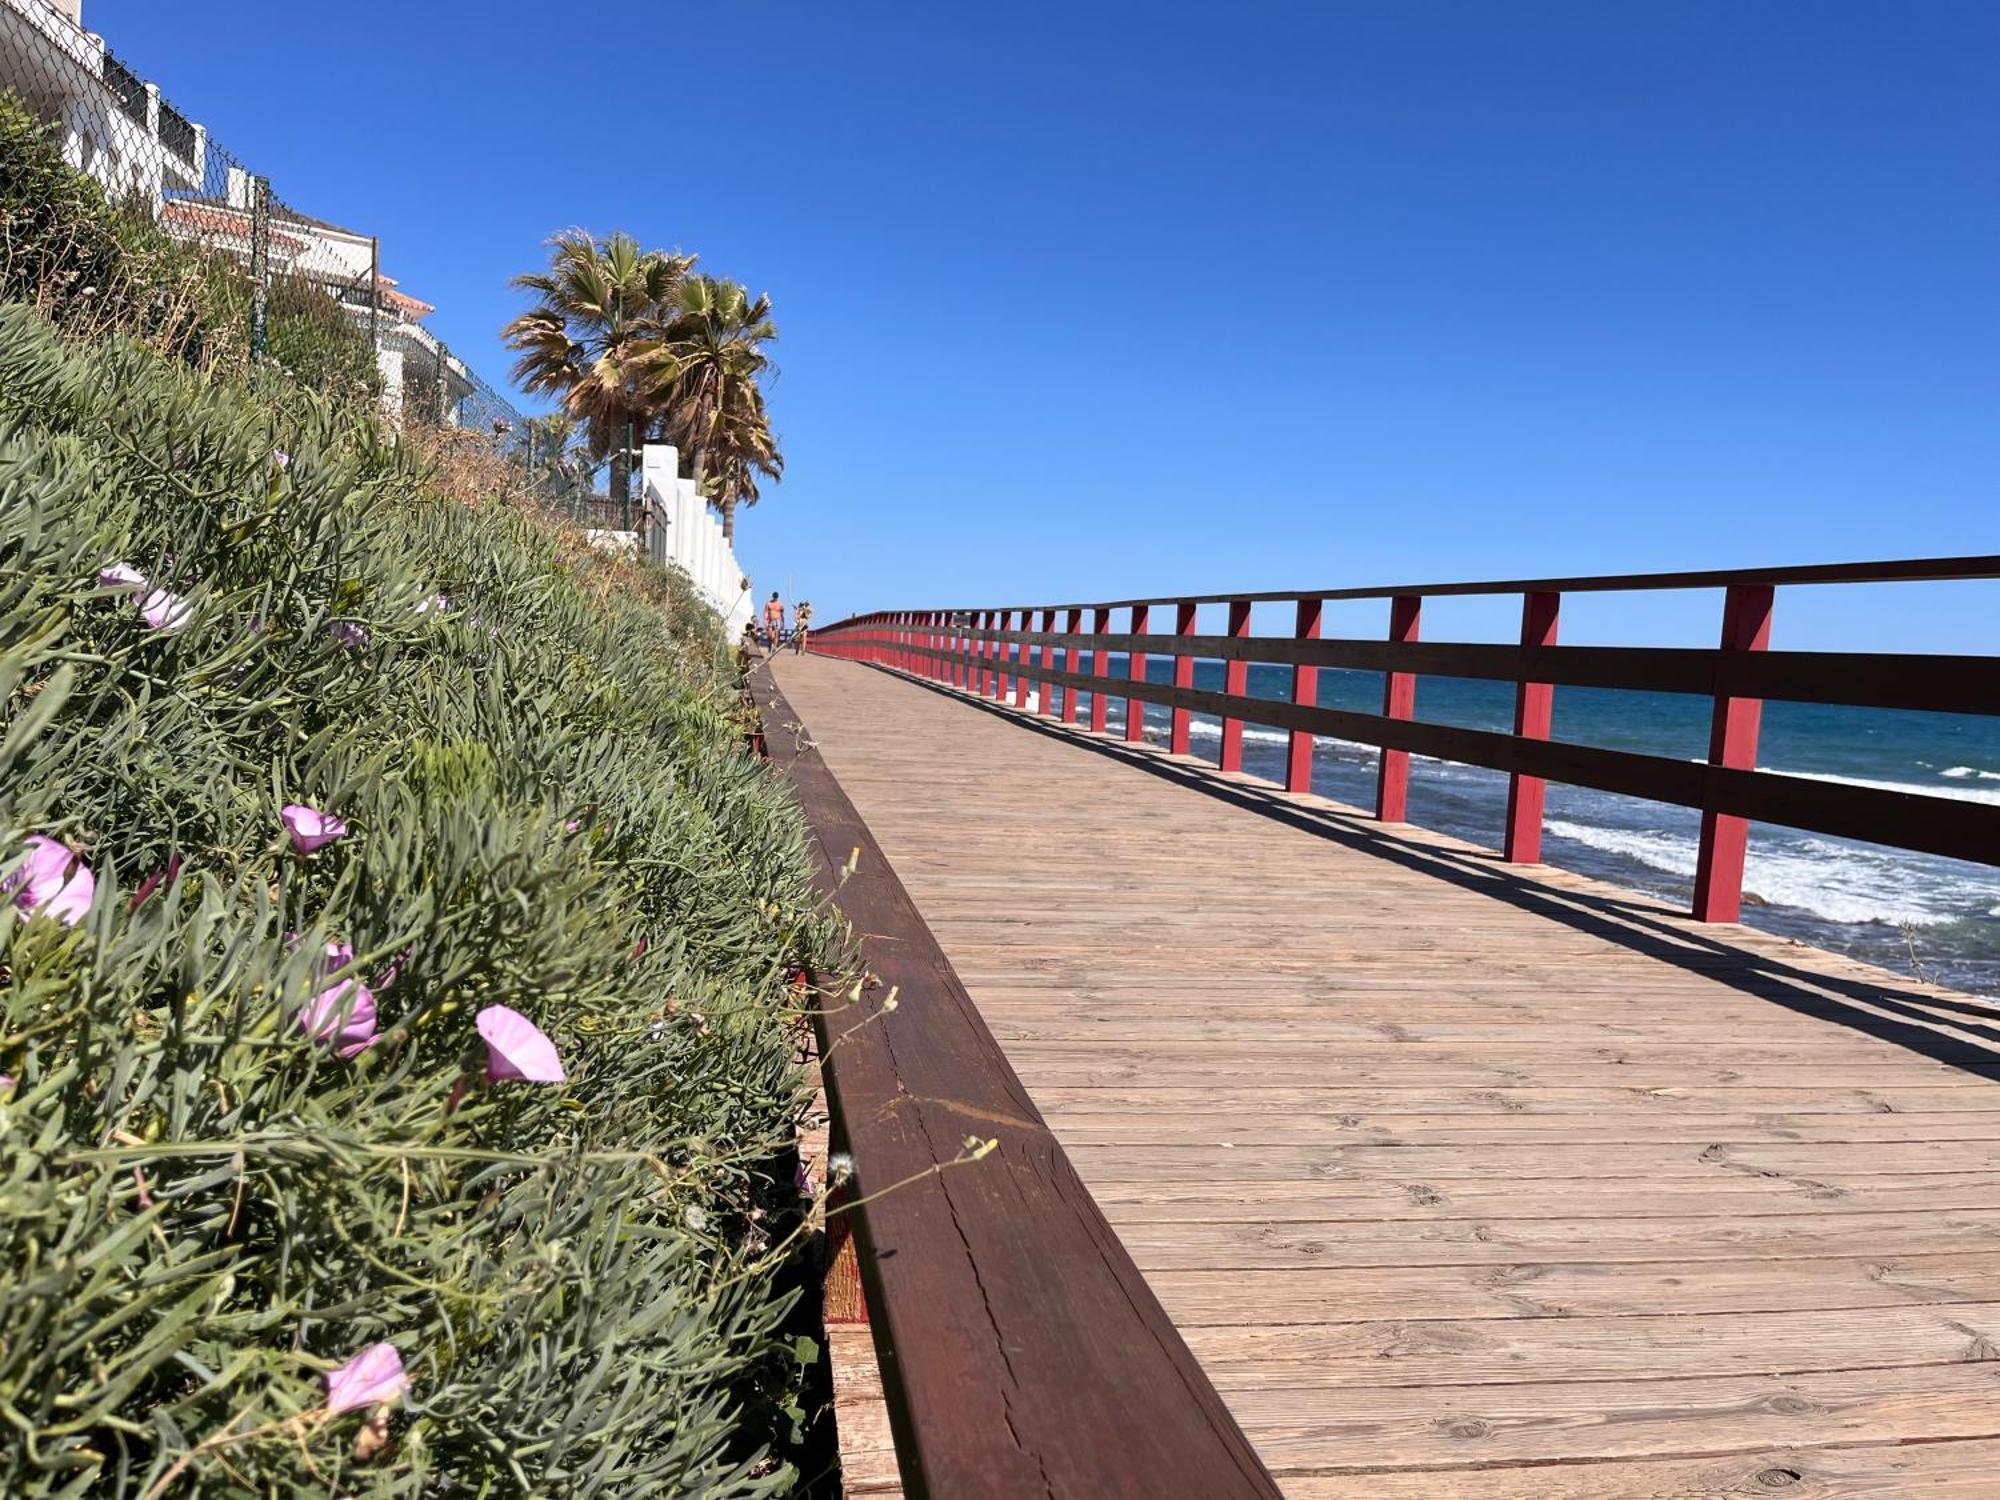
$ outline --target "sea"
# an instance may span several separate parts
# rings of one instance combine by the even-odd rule
[[[1968,992],[2000,996],[2000,868],[1753,823],[1745,876],[1746,924]],[[1843,784],[1919,793],[1973,803],[2000,804],[2000,718],[1769,702],[1763,709],[1758,768]],[[1696,811],[1552,782],[1547,789],[1543,858],[1551,864],[1682,905],[1691,901],[1699,819]],[[1712,702],[1701,696],[1558,686],[1554,693],[1553,738],[1570,742],[1693,760],[1706,758]],[[1411,822],[1491,848],[1502,838],[1508,779],[1504,773],[1412,755],[1408,812]],[[1462,727],[1508,731],[1513,726],[1513,684],[1425,675],[1417,680],[1417,719]],[[1314,791],[1342,802],[1372,808],[1378,757],[1376,748],[1324,736],[1315,740]],[[1321,668],[1317,701],[1326,706],[1379,714],[1385,687],[1380,673]],[[1284,730],[1245,724],[1244,771],[1282,782],[1289,735]],[[1248,671],[1250,695],[1282,702],[1290,698],[1290,667],[1252,662]],[[1220,720],[1193,715],[1190,748],[1213,758],[1219,749]],[[1147,738],[1164,743],[1169,731],[1170,709],[1145,705]],[[1222,691],[1222,663],[1197,661],[1195,687]],[[1172,659],[1156,655],[1147,661],[1149,680],[1171,681]],[[1125,699],[1111,698],[1108,721],[1122,730]],[[1127,662],[1114,654],[1110,676],[1125,677]]]

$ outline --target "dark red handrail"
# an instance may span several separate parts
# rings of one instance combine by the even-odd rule
[[[1375,813],[1386,822],[1404,819],[1410,753],[1504,771],[1511,777],[1502,852],[1513,862],[1540,858],[1543,793],[1549,780],[1695,808],[1702,813],[1693,913],[1708,922],[1738,919],[1749,821],[1755,820],[1989,864],[2000,864],[2000,806],[1755,770],[1764,699],[1974,714],[2000,714],[2000,657],[1768,650],[1774,590],[1786,586],[1997,579],[2000,555],[1798,567],[1171,597],[1073,604],[892,611],[850,617],[815,632],[813,650],[905,672],[1025,709],[1030,683],[1042,685],[1040,713],[1075,723],[1080,692],[1091,693],[1090,732],[1106,733],[1110,653],[1126,652],[1129,671],[1114,693],[1126,700],[1126,739],[1142,739],[1145,703],[1170,707],[1169,750],[1185,755],[1192,713],[1222,719],[1221,769],[1239,771],[1245,722],[1290,730],[1287,789],[1310,792],[1312,736],[1335,736],[1381,749]],[[1555,685],[1700,694],[1713,700],[1711,739],[1706,763],[1570,744],[1549,739]],[[1714,649],[1560,646],[1556,634],[1563,593],[1723,588],[1721,640]],[[1421,674],[1473,677],[1517,684],[1512,733],[1435,725],[1415,719],[1415,681]],[[1520,645],[1420,641],[1424,597],[1508,594],[1522,596]],[[1320,667],[1361,668],[1385,673],[1384,709],[1374,715],[1316,705]],[[1392,615],[1387,640],[1325,639],[1319,634],[1324,601],[1388,598]],[[1293,667],[1291,702],[1248,696],[1247,667],[1253,661]],[[1291,636],[1251,635],[1255,604],[1295,604]],[[1227,634],[1196,634],[1199,605],[1228,605]],[[1193,687],[1196,659],[1225,663],[1222,693]],[[1175,658],[1172,684],[1146,681],[1146,660],[1153,653]],[[1173,634],[1150,630],[1153,605],[1174,606]],[[1127,632],[1110,630],[1113,610],[1130,611]]]

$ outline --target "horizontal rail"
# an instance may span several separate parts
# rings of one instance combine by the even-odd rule
[[[790,776],[806,820],[817,880],[859,936],[875,983],[815,1014],[835,1139],[854,1160],[859,1261],[905,1493],[935,1500],[1004,1500],[1055,1495],[1137,1500],[1180,1494],[1227,1500],[1276,1500],[1279,1491],[1054,1139],[887,860],[767,672],[752,682],[770,759]],[[980,1161],[964,1162],[966,1136],[998,1141]]]
[[[1540,859],[1545,786],[1552,781],[1698,809],[1702,815],[1693,904],[1702,920],[1736,920],[1751,820],[1988,864],[2000,864],[2000,806],[1755,769],[1761,710],[1765,700],[1968,715],[2000,715],[2000,657],[1768,649],[1777,586],[2000,579],[2000,556],[1976,556],[1803,567],[1140,599],[1076,605],[885,612],[838,621],[815,636],[815,649],[929,677],[974,694],[1026,705],[1030,683],[1044,686],[1042,711],[1076,723],[1078,694],[1093,694],[1089,732],[1107,733],[1106,697],[1126,700],[1125,739],[1143,738],[1145,705],[1169,708],[1168,749],[1187,754],[1192,714],[1220,718],[1220,766],[1240,770],[1247,722],[1289,731],[1286,788],[1311,791],[1313,737],[1336,737],[1378,749],[1376,814],[1386,822],[1404,819],[1411,754],[1489,768],[1510,776],[1503,849],[1509,861]],[[1696,695],[1711,700],[1711,738],[1706,762],[1552,740],[1553,691],[1557,686]],[[1560,645],[1556,638],[1563,592],[1705,588],[1724,590],[1722,628],[1715,648]],[[1427,595],[1521,594],[1519,644],[1424,641],[1419,635]],[[1430,724],[1415,717],[1420,678],[1453,676],[1514,684],[1513,732]],[[1387,639],[1364,640],[1321,636],[1325,601],[1387,597],[1392,605]],[[1328,667],[1383,673],[1381,714],[1318,706],[1318,673]],[[1246,666],[1254,662],[1291,668],[1291,702],[1250,696]],[[1253,606],[1277,600],[1297,606],[1292,634],[1259,636],[1250,629]],[[1228,604],[1228,634],[1197,633],[1202,604]],[[1223,692],[1195,688],[1194,667],[1202,659],[1224,663]],[[1150,681],[1145,668],[1153,655],[1171,658],[1170,683]],[[1173,604],[1171,632],[1152,630],[1154,604]],[[1109,675],[1113,653],[1126,656],[1124,676]],[[1114,609],[1128,611],[1125,631],[1112,630]]]
[[[1371,641],[1358,639],[1178,635],[1167,637],[1177,657],[1413,673],[1425,675],[1713,696],[1740,696],[1820,704],[2000,715],[2000,657],[1827,652],[1764,652],[1727,655],[1703,648],[1558,646],[1538,647],[1499,644]],[[1060,646],[1124,654],[1160,651],[1162,635],[965,630],[953,630],[953,637],[981,642]]]
[[[1706,589],[1751,586],[1767,587],[1992,580],[2000,577],[2000,554],[1741,569],[1579,576],[1559,578],[1436,583],[1192,595],[1186,594],[1048,604],[980,605],[977,610],[1130,608],[1138,605],[1262,603],[1312,598],[1329,601],[1389,598],[1401,596],[1436,597],[1546,593]],[[941,607],[920,613],[971,613],[972,607]]]

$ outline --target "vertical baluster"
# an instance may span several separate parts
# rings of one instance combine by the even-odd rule
[[[1408,751],[1384,748],[1379,755],[1377,816],[1382,822],[1406,822],[1409,757]],[[1410,672],[1392,671],[1386,674],[1383,715],[1393,719],[1409,720],[1414,717],[1416,675]],[[1389,640],[1394,643],[1413,643],[1419,638],[1421,597],[1413,595],[1395,595],[1392,600]]]
[[[1010,694],[1011,688],[1011,644],[1003,639],[995,643],[997,664],[997,690],[994,701],[1005,704]],[[1011,611],[1003,610],[998,613],[998,630],[1003,637],[1010,629]]]
[[[1037,709],[1042,716],[1053,717],[1057,714],[1056,701],[1057,686],[1045,676],[1040,684]],[[1057,669],[1058,649],[1053,643],[1045,643],[1040,650],[1040,666],[1045,675]],[[1057,613],[1053,608],[1042,611],[1042,631],[1046,636],[1056,629]]]
[[[1024,710],[1032,682],[1026,673],[1031,666],[1034,649],[1030,642],[1022,641],[1018,648],[1014,706]],[[1034,628],[1034,610],[1022,610],[1020,614],[1020,630],[1024,635],[1032,633]]]
[[[1241,771],[1244,719],[1233,716],[1225,716],[1222,723],[1219,769],[1226,772]],[[1228,607],[1228,635],[1233,639],[1247,638],[1250,633],[1252,606],[1248,600],[1232,600]],[[1224,692],[1231,697],[1247,697],[1247,660],[1231,659],[1224,663]]]
[[[980,696],[988,698],[995,696],[996,688],[996,678],[993,664],[997,645],[989,638],[981,643],[980,653],[981,657]],[[996,629],[994,610],[985,610],[980,615],[981,629],[989,633]]]
[[[1076,674],[1079,669],[1078,650],[1075,639],[1081,633],[1082,611],[1079,607],[1068,610],[1066,629],[1069,639],[1063,654],[1063,668],[1067,673]],[[1062,716],[1065,722],[1074,723],[1078,722],[1080,710],[1078,689],[1073,685],[1069,685],[1064,688],[1063,711]]]
[[[1709,763],[1741,770],[1754,770],[1763,700],[1725,695],[1727,654],[1768,649],[1774,592],[1769,585],[1734,585],[1726,591],[1718,668],[1718,690],[1714,701]],[[1747,849],[1748,820],[1704,809],[1702,816],[1693,906],[1694,917],[1704,922],[1733,922],[1740,919],[1742,880]]]
[[[1509,862],[1530,863],[1540,862],[1546,787],[1546,779],[1518,774],[1511,775],[1503,852]],[[1547,741],[1552,728],[1553,684],[1523,680],[1517,686],[1514,733],[1527,740]],[[1529,648],[1551,647],[1557,644],[1560,594],[1552,592],[1530,592],[1523,597],[1521,644]]]
[[[1314,740],[1311,732],[1295,729],[1289,734],[1286,785],[1288,791],[1307,793],[1312,792],[1312,771]],[[1301,598],[1297,604],[1295,635],[1298,640],[1317,640],[1321,636],[1323,601],[1317,598]],[[1317,667],[1301,663],[1293,665],[1291,701],[1301,705],[1315,705],[1317,698]]]
[[[1170,753],[1177,755],[1190,754],[1191,712],[1186,708],[1176,705],[1171,710],[1169,744]],[[1191,689],[1194,682],[1195,658],[1184,651],[1174,657],[1173,682],[1176,687]],[[1183,601],[1176,608],[1175,634],[1183,638],[1195,634],[1198,611],[1195,603]]]
[[[1125,739],[1132,744],[1144,741],[1144,701],[1129,697],[1126,702]],[[1135,649],[1128,655],[1128,676],[1131,681],[1143,683],[1146,679],[1147,656],[1143,650]],[[1135,637],[1147,635],[1149,629],[1149,605],[1139,604],[1132,607],[1130,630]]]
[[[1103,688],[1109,669],[1109,653],[1100,640],[1092,655],[1092,676],[1098,680],[1091,695],[1091,707],[1090,728],[1093,733],[1105,733],[1108,713],[1108,700]],[[1093,615],[1093,633],[1101,637],[1109,633],[1111,612],[1108,607],[1097,607]]]

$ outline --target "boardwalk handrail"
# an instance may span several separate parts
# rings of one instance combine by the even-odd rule
[[[835,1142],[854,1157],[859,1261],[904,1491],[915,1500],[1022,1500],[1059,1495],[1128,1500],[1183,1494],[1211,1500],[1278,1500],[1277,1487],[1071,1166],[888,861],[767,672],[752,680],[768,755],[790,776],[805,816],[817,878],[858,935],[871,978],[851,1000],[825,996],[815,1017]],[[998,1142],[988,1156],[964,1165],[966,1138]]]
[[[1385,822],[1405,819],[1410,753],[1507,772],[1511,777],[1502,852],[1510,862],[1539,861],[1545,785],[1551,781],[1695,808],[1702,812],[1693,912],[1704,921],[1736,921],[1750,820],[1991,864],[2000,864],[2000,806],[1754,769],[1764,699],[1967,714],[2000,714],[2000,657],[1768,650],[1774,591],[1781,586],[2000,580],[2000,555],[1796,567],[1147,598],[1076,604],[889,611],[850,617],[815,633],[814,650],[900,670],[1025,709],[1030,684],[1041,684],[1039,713],[1075,724],[1081,694],[1091,694],[1090,730],[1103,734],[1110,697],[1126,699],[1126,739],[1143,739],[1143,704],[1172,709],[1169,748],[1187,754],[1192,713],[1221,719],[1220,768],[1240,772],[1245,722],[1289,730],[1286,787],[1310,792],[1313,736],[1334,736],[1381,749],[1375,814]],[[1710,752],[1706,763],[1550,740],[1554,685],[1698,694],[1712,699]],[[1721,642],[1713,649],[1557,645],[1558,616],[1563,593],[1723,588]],[[1480,678],[1517,684],[1512,733],[1424,723],[1415,718],[1415,682],[1420,674]],[[1418,639],[1424,597],[1508,594],[1523,599],[1519,645],[1425,642]],[[1384,711],[1373,714],[1317,706],[1317,671],[1324,666],[1384,672]],[[1381,598],[1392,605],[1387,640],[1321,638],[1325,602]],[[1291,701],[1252,698],[1246,690],[1251,661],[1292,666]],[[1289,636],[1252,636],[1252,607],[1280,601],[1296,605]],[[1193,687],[1198,658],[1226,664],[1222,693]],[[1201,605],[1227,605],[1228,634],[1197,634]],[[1153,654],[1175,659],[1172,684],[1147,681],[1145,664]],[[1149,630],[1152,605],[1174,606],[1172,634]],[[1126,652],[1128,673],[1113,686],[1109,657]],[[1114,609],[1130,612],[1126,632],[1111,630]]]

